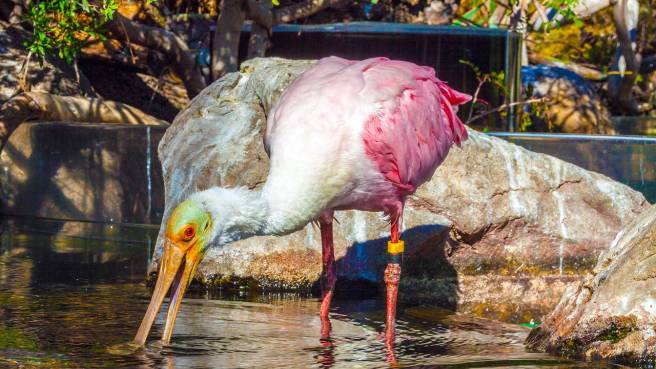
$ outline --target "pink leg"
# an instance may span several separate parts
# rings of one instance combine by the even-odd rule
[[[335,283],[336,279],[336,273],[333,244],[333,232],[332,228],[333,212],[322,214],[319,221],[321,230],[323,271],[321,280],[322,300],[320,315],[322,325],[321,334],[321,338],[329,338],[331,327],[329,316],[329,311]]]
[[[394,354],[395,324],[396,310],[398,289],[401,273],[401,265],[402,251],[389,253],[390,260],[385,270],[384,279],[386,286],[386,320],[385,343],[388,350],[388,360],[396,362]],[[398,224],[399,217],[393,217],[391,227],[391,243],[399,243]]]

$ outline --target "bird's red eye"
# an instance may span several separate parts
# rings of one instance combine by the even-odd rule
[[[189,241],[190,240],[194,237],[195,233],[195,230],[193,226],[188,226],[184,229],[183,236],[185,241]]]

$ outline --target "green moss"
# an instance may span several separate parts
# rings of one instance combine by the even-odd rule
[[[10,297],[5,293],[0,293],[0,308],[2,308],[10,305]]]
[[[617,343],[626,337],[630,333],[636,328],[631,325],[618,325],[615,323],[611,323],[609,327],[601,332],[596,338],[597,341],[609,341],[613,343]]]
[[[532,261],[509,258],[502,260],[482,260],[459,269],[459,274],[470,275],[496,274],[502,276],[547,276],[552,275],[557,272],[560,276],[558,269],[558,262],[554,261],[554,264],[536,264]],[[592,270],[596,262],[596,258],[565,258],[563,261],[563,275],[575,276]]]
[[[257,291],[261,289],[260,283],[252,278],[242,278],[233,276],[219,275],[213,275],[202,281],[196,281],[199,289],[203,287],[209,289],[243,290]]]
[[[515,324],[519,324],[523,322],[530,322],[533,317],[543,316],[549,312],[550,308],[546,305],[540,306],[535,306],[519,303],[514,303],[506,301],[493,301],[491,300],[487,302],[471,303],[458,307],[469,313],[489,319]],[[533,328],[537,325],[530,325],[530,323],[524,323],[524,327]]]
[[[37,342],[29,337],[20,330],[15,328],[11,328],[0,324],[0,350],[11,349],[37,350],[39,346]]]
[[[240,73],[245,74],[251,74],[256,70],[252,67],[247,65],[242,65],[242,67],[240,69]]]
[[[617,321],[598,323],[608,325],[595,336],[590,336],[574,338],[569,338],[561,342],[559,346],[561,355],[572,358],[580,356],[595,342],[602,342],[606,341],[614,344],[621,341],[636,329],[635,320],[631,319],[617,318]]]
[[[529,43],[532,52],[548,59],[552,58],[566,62],[591,63],[602,69],[609,64],[614,52],[616,39],[611,6],[588,18],[582,25],[573,23],[552,29],[547,32],[531,32],[530,37],[533,42]]]
[[[584,345],[581,341],[577,339],[570,338],[563,341],[561,347],[560,352],[562,356],[569,357],[576,357],[578,352],[580,352]]]
[[[249,277],[245,278],[233,276],[219,275],[218,274],[209,276],[203,280],[195,279],[189,289],[196,290],[209,290],[244,291],[254,292],[259,291],[293,291],[298,292],[309,291],[312,286],[312,282],[301,282],[291,284],[277,280],[265,279],[266,278],[257,279]]]

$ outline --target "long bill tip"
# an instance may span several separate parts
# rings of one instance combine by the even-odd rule
[[[143,346],[146,341],[155,319],[160,309],[164,299],[174,280],[177,273],[185,258],[185,252],[171,241],[167,239],[165,243],[164,250],[161,261],[159,273],[156,284],[149,305],[133,341],[137,344]]]
[[[164,329],[162,336],[162,341],[165,345],[169,343],[181,301],[188,286],[203,255],[201,245],[197,243],[190,245],[179,245],[173,242],[167,240],[160,267],[160,271],[150,303],[135,337],[134,342],[143,346],[152,327],[154,321],[160,309],[166,294],[170,290],[171,296]]]

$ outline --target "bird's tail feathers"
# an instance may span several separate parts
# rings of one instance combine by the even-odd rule
[[[453,142],[459,146],[463,141],[467,140],[468,136],[467,130],[463,123],[456,114],[458,110],[458,106],[471,101],[472,96],[455,90],[449,87],[448,84],[442,81],[438,81],[440,92],[445,99],[442,100],[442,105],[447,115],[447,118],[449,122],[449,126],[452,132]]]

